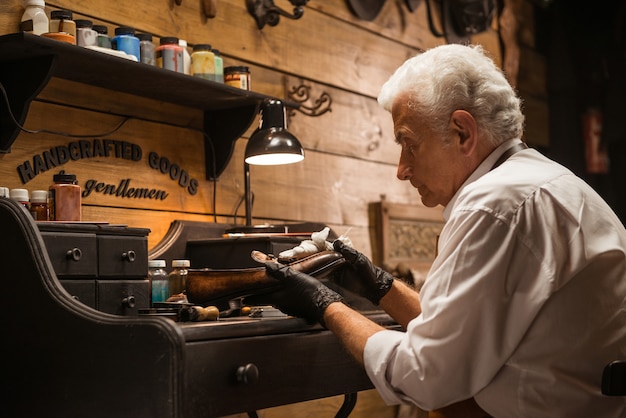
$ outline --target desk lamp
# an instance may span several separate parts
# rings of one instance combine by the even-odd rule
[[[276,99],[265,99],[261,106],[261,115],[260,126],[254,131],[249,140],[246,147],[244,161],[244,173],[245,203],[246,226],[252,226],[252,194],[250,186],[250,165],[278,165],[295,163],[304,160],[304,151],[298,139],[286,129],[286,117],[283,103]]]

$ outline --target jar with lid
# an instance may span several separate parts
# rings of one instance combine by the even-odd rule
[[[215,56],[209,44],[197,44],[193,46],[193,50],[191,56],[191,73],[193,76],[215,81]]]
[[[246,90],[250,90],[250,74],[249,67],[245,66],[231,66],[224,68],[224,83],[231,86],[241,89]]]
[[[221,56],[220,51],[217,49],[213,49],[213,51],[215,58],[215,81],[222,83],[224,82],[224,73],[223,60]]]
[[[21,19],[20,28],[21,31],[38,35],[49,32],[49,20],[44,8],[45,8],[45,4],[44,0],[22,0],[22,3],[25,9]]]
[[[54,182],[49,189],[49,218],[53,221],[81,221],[81,189],[76,180],[76,175],[72,174],[66,174],[63,170],[52,177]]]
[[[0,197],[10,198],[10,193],[9,188],[5,187],[0,187]]]
[[[156,48],[156,61],[158,67],[174,71],[180,73],[184,73],[184,56],[183,49],[179,44],[179,39],[176,37],[162,37],[160,40],[160,46]]]
[[[186,291],[186,286],[188,274],[188,269],[190,265],[190,260],[172,260],[172,270],[169,274],[168,278],[169,286],[169,297],[178,296],[182,295],[182,297],[177,298],[177,301],[182,302],[187,302]]]
[[[179,44],[183,49],[183,68],[184,68],[183,72],[188,75],[192,74],[191,73],[191,59],[190,55],[188,51],[188,46],[187,41],[183,39],[179,39]]]
[[[140,59],[140,43],[139,39],[135,35],[135,29],[131,27],[122,26],[124,27],[117,27],[115,30],[115,35],[111,41],[113,50],[117,50],[122,51],[131,56],[135,57],[138,62]]]
[[[65,33],[74,37],[76,37],[76,25],[73,19],[73,15],[72,11],[66,10],[55,10],[50,13],[49,32],[56,33]]]
[[[108,27],[104,25],[93,25],[93,29],[97,34],[97,40],[96,45],[103,48],[107,48],[111,49],[112,47],[111,39],[108,34]]]
[[[28,210],[29,210],[29,204],[30,206],[29,197],[29,193],[27,189],[17,188],[13,189],[10,189],[9,196],[10,194],[10,198],[18,202]]]
[[[36,221],[45,221],[49,220],[48,199],[48,190],[35,190],[31,192],[30,203],[30,210],[31,214]]]
[[[151,300],[153,304],[166,301],[169,295],[169,289],[168,274],[166,270],[166,261],[162,259],[158,259],[156,260],[149,260],[148,264],[149,266],[148,277],[151,284]]]
[[[150,65],[156,65],[155,51],[155,47],[152,41],[153,37],[151,33],[139,33],[136,35],[140,42],[140,62]]]
[[[80,19],[75,21],[76,27],[76,44],[80,46],[93,46],[97,45],[97,32],[93,28],[93,23],[89,20]]]

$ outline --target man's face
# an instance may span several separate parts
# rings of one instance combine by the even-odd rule
[[[416,114],[414,110],[409,110],[407,96],[396,98],[391,112],[394,123],[394,130],[396,141],[402,148],[398,165],[397,176],[400,180],[407,180],[419,191],[423,204],[428,207],[440,205],[446,206],[469,174],[466,160],[457,146],[457,137],[451,129],[448,142],[430,128],[428,121]]]

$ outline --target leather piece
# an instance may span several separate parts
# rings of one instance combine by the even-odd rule
[[[275,279],[267,275],[265,265],[257,268],[233,269],[189,269],[186,287],[187,298],[190,303],[204,306],[226,304],[229,300],[246,296],[267,293],[279,287],[280,283]],[[295,270],[306,273],[320,280],[330,278],[337,269],[345,264],[345,260],[340,253],[333,251],[323,251],[287,264]],[[255,250],[251,257],[261,263],[276,259]]]

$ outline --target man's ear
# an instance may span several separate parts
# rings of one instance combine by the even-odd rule
[[[450,120],[450,127],[459,140],[458,144],[462,152],[467,155],[471,154],[478,144],[478,130],[476,121],[470,113],[464,110],[457,110],[452,113]]]

